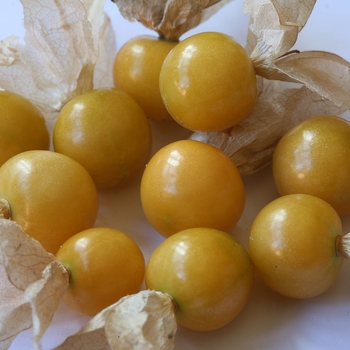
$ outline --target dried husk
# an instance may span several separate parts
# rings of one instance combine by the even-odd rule
[[[0,345],[5,349],[9,346],[17,334],[26,329],[33,327],[33,343],[36,349],[40,349],[40,341],[45,331],[48,327],[57,308],[69,284],[69,276],[66,269],[34,239],[29,237],[17,223],[6,219],[0,219],[0,266],[2,275],[0,287],[1,303],[6,302],[0,309]]]
[[[315,0],[246,0],[244,10],[250,17],[246,46],[260,80],[260,92],[256,106],[247,118],[230,129],[219,132],[211,133],[195,132],[189,137],[215,146],[223,150],[236,164],[242,175],[250,175],[271,163],[274,149],[281,136],[293,126],[303,120],[316,115],[340,115],[350,108],[350,63],[335,54],[321,51],[313,51],[299,52],[291,49],[297,41],[298,35],[307,22],[316,2]],[[273,82],[279,81],[291,83],[277,85]]]
[[[298,34],[306,24],[317,0],[245,0],[245,11],[251,18],[249,26],[246,47],[259,77],[260,92],[258,101],[252,113],[242,122],[229,130],[215,133],[194,133],[191,137],[214,145],[224,150],[238,166],[242,174],[251,174],[270,163],[276,142],[294,124],[313,115],[322,114],[340,114],[350,108],[348,92],[350,84],[349,63],[335,54],[320,51],[298,52],[290,51],[297,41]],[[110,71],[115,53],[115,38],[109,19],[103,12],[104,0],[21,0],[24,7],[25,45],[19,38],[12,36],[0,42],[0,88],[16,92],[28,98],[41,109],[46,118],[55,118],[64,104],[74,97],[99,86],[112,86]],[[33,326],[34,346],[40,349],[40,341],[68,285],[68,272],[50,254],[45,252],[36,241],[29,238],[18,225],[8,220],[0,219],[0,294],[2,302],[0,308],[0,350],[8,348],[16,335],[23,330]],[[173,304],[170,296],[150,291],[143,291],[134,296],[129,296],[104,310],[90,321],[76,334],[70,337],[57,349],[130,349],[130,341],[138,340],[139,349],[172,349],[176,327]],[[226,4],[228,0],[184,1],[167,0],[157,1],[115,1],[124,18],[138,21],[170,40],[178,40],[185,32],[203,22]],[[126,319],[138,324],[137,330],[121,321]],[[158,318],[154,312],[157,308],[162,317]],[[344,237],[343,242],[348,246],[348,239]],[[286,81],[287,85],[275,82]]]
[[[32,310],[33,334],[33,343],[36,349],[41,349],[40,341],[46,330],[49,326],[54,315],[69,285],[69,274],[67,270],[59,261],[55,260],[50,263],[45,269],[42,274],[42,277],[28,286],[25,291],[25,296],[27,300],[29,300]]]
[[[10,281],[16,288],[23,291],[32,283],[36,281],[41,277],[44,270],[48,264],[54,261],[54,257],[51,253],[46,252],[39,242],[25,234],[21,227],[19,225],[12,221],[4,219],[0,219],[0,253],[2,263],[5,267]]]
[[[104,6],[105,0],[64,0],[60,1],[50,0],[21,0],[24,12],[25,44],[22,44],[20,39],[14,36],[5,39],[0,42],[0,88],[15,92],[27,98],[40,108],[46,119],[54,119],[63,106],[71,99],[90,90],[95,87],[104,86],[112,86],[111,75],[112,63],[116,50],[116,44],[114,34],[108,17],[104,12]]]
[[[344,111],[332,102],[328,100],[324,100],[319,94],[304,87],[306,86],[283,89],[279,86],[278,82],[274,82],[263,80],[260,86],[260,95],[256,104],[250,115],[237,125],[225,131],[213,132],[195,132],[189,138],[203,142],[214,146],[220,149],[231,158],[242,175],[250,175],[263,168],[270,163],[272,158],[275,147],[279,139],[293,126],[305,119],[320,114],[336,115]]]
[[[46,252],[39,242],[29,237],[17,223],[6,219],[0,219],[0,250],[2,279],[0,283],[2,300],[8,301],[7,305],[0,306],[0,345],[3,349],[7,349],[17,334],[26,329],[33,327],[33,344],[36,349],[41,349],[40,340],[49,326],[55,312],[69,285],[69,274],[66,268],[51,254]],[[87,350],[110,349],[126,350],[133,349],[145,350],[149,349],[170,350],[174,348],[174,340],[177,327],[175,315],[175,306],[172,298],[167,294],[146,290],[133,295],[126,296],[102,311],[88,322],[79,332],[69,338],[55,349],[83,349]]]
[[[147,28],[156,32],[162,37],[172,41],[178,41],[181,36],[189,30],[194,28],[209,18],[213,15],[226,4],[233,0],[199,0],[195,1],[181,0],[151,0],[147,1],[139,0],[112,0],[118,6],[119,10],[123,17],[130,21],[137,21],[141,23]]]
[[[53,350],[69,350],[73,349],[96,350],[127,350],[131,349],[136,350],[170,350],[174,348],[174,339],[177,327],[173,300],[169,295],[151,290],[145,290],[136,294],[123,297],[118,302],[103,310],[93,318],[77,333],[67,338],[65,342]]]
[[[1,299],[0,308],[0,348],[1,350],[9,348],[16,335],[22,331],[31,327],[32,326],[31,309],[29,302],[24,297],[24,293],[13,286],[11,282],[8,279],[5,267],[0,262],[0,301]]]

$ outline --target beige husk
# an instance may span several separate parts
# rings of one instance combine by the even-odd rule
[[[167,294],[149,290],[144,290],[136,294],[123,297],[118,302],[103,310],[87,323],[79,332],[72,336],[68,337],[64,343],[53,350],[60,350],[81,349],[88,350],[105,350],[109,349],[122,350],[170,350],[174,348],[174,339],[177,327],[174,310],[174,306],[172,298]]]
[[[315,5],[316,0],[245,0],[245,11],[250,17],[246,48],[250,55],[258,75],[260,92],[258,101],[252,113],[242,122],[229,130],[215,133],[194,133],[192,137],[214,145],[224,150],[236,163],[243,174],[251,174],[270,162],[276,142],[288,129],[299,121],[317,114],[339,114],[350,108],[350,84],[349,63],[335,54],[320,51],[304,52],[289,52],[297,41],[298,34],[305,25]],[[112,86],[110,73],[115,53],[115,37],[108,18],[103,11],[104,0],[21,0],[24,8],[25,43],[13,36],[0,41],[0,89],[10,90],[25,96],[40,108],[47,119],[55,119],[62,106],[72,98],[95,87]],[[40,350],[40,341],[68,285],[68,274],[65,268],[35,240],[29,238],[20,226],[8,220],[0,219],[0,349],[7,349],[17,334],[26,328],[33,327],[34,346]],[[134,341],[134,349],[148,349],[167,350],[173,348],[176,329],[173,303],[169,295],[148,291],[143,291],[133,296],[127,296],[118,303],[104,310],[84,326],[77,334],[70,337],[58,349],[119,349],[130,348],[130,341]],[[128,1],[114,0],[126,19],[139,21],[168,39],[174,40],[212,15],[228,2],[212,0],[203,1],[169,0],[155,1]],[[121,317],[130,321],[126,329]],[[129,327],[135,318],[138,328]],[[154,313],[155,308],[159,312],[157,317]]]
[[[297,41],[298,35],[306,23],[316,2],[315,0],[246,0],[244,11],[250,15],[250,21],[247,38],[247,50],[253,62],[257,74],[260,78],[260,92],[257,103],[250,115],[240,123],[227,130],[209,133],[195,132],[189,137],[215,146],[221,149],[234,161],[242,175],[250,175],[271,163],[274,149],[279,139],[293,126],[303,120],[316,115],[339,115],[350,109],[350,63],[335,54],[321,51],[308,51],[304,52],[290,51]]]
[[[15,336],[24,329],[33,327],[33,345],[40,350],[40,339],[49,325],[60,301],[69,283],[68,271],[50,253],[46,252],[39,242],[28,236],[19,225],[10,220],[0,218],[0,257],[1,287],[0,292],[7,302],[4,306],[0,307],[0,349],[10,345]],[[0,299],[2,304],[4,299]]]
[[[250,17],[246,46],[254,65],[257,75],[262,78],[260,82],[260,94],[255,108],[245,120],[228,130],[210,133],[196,132],[189,137],[215,146],[221,149],[234,161],[242,175],[252,174],[270,163],[275,146],[282,135],[295,124],[307,118],[320,114],[339,115],[350,108],[350,63],[333,53],[318,51],[299,52],[291,49],[296,44],[299,33],[306,24],[317,0],[246,0],[244,10]],[[122,0],[114,0],[125,19],[138,21],[148,28],[171,40],[177,40],[183,33],[197,25],[225,5],[227,1],[175,1],[169,0],[145,2],[141,0],[128,1]],[[290,86],[285,84],[275,84],[280,81],[294,83]]]
[[[102,87],[113,86],[111,71],[116,49],[115,36],[108,17],[104,12],[104,6],[105,0],[63,0],[59,1],[49,0],[21,0],[24,9],[25,45],[18,37],[12,36],[0,41],[0,89],[13,91],[31,100],[43,113],[46,119],[54,119],[63,106],[72,98],[90,90],[94,87]]]
[[[195,1],[181,0],[150,0],[146,2],[141,0],[125,1],[127,0],[112,0],[118,7],[121,14],[130,21],[137,21],[141,23],[147,28],[153,30],[158,33],[160,37],[166,38],[167,40],[178,41],[181,35],[203,22],[214,14],[226,4],[233,0],[199,0]]]

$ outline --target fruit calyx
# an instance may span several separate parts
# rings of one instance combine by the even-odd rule
[[[11,219],[11,208],[9,202],[4,198],[0,198],[0,218],[7,219]]]
[[[350,259],[350,233],[345,234],[347,235],[341,236],[342,235],[337,236],[336,241],[336,248],[337,256],[347,259]]]

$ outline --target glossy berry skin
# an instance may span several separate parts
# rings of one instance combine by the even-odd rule
[[[342,235],[342,224],[337,212],[326,202],[319,198],[308,194],[292,194],[280,197],[269,203],[259,212],[252,225],[249,238],[249,252],[260,278],[271,288],[281,294],[289,297],[302,299],[314,297],[323,293],[330,288],[336,279],[343,259],[338,256],[336,242],[338,237]]]
[[[177,42],[167,40],[148,35],[133,38],[124,44],[118,51],[114,61],[113,70],[114,86],[123,90],[136,100],[145,112],[149,119],[158,121],[163,120],[173,120],[164,105],[159,88],[159,75],[164,60],[172,48],[176,46]]]
[[[169,112],[175,120],[185,128],[195,131],[217,131],[232,127],[248,116],[256,102],[258,93],[255,71],[251,60],[244,48],[229,36],[225,34],[216,32],[203,32],[189,37],[180,42],[168,55],[163,64],[160,74],[160,91],[165,104]]]
[[[15,93],[8,91],[0,91],[0,167],[6,160],[19,153],[30,150],[48,150],[50,146],[50,138],[44,117],[38,108],[25,98]]]
[[[143,174],[140,188],[142,207],[147,218],[153,227],[162,235],[166,237],[185,229],[195,227],[204,227],[215,228],[227,232],[233,228],[241,217],[245,203],[245,188],[238,169],[228,156],[215,147],[193,140],[180,140],[169,144],[162,148],[152,157]]]
[[[95,227],[76,234],[68,239],[60,248],[56,255],[57,259],[69,270],[70,276],[69,288],[64,297],[65,303],[71,308],[84,314],[92,316],[96,314],[117,301],[124,296],[138,292],[144,279],[144,274],[145,268],[143,255],[137,244],[125,233],[112,228],[102,227]]]
[[[63,242],[76,233],[93,226],[98,213],[98,197],[96,188],[88,172],[77,162],[66,156],[55,152],[40,150],[33,150],[20,153],[6,161],[0,169],[0,198],[5,200],[9,203],[11,210],[11,219],[21,225],[26,233],[40,242],[47,251],[55,254]]]
[[[121,90],[110,88],[103,88],[90,91],[73,99],[64,106],[57,119],[53,134],[53,143],[55,151],[67,155],[84,166],[91,176],[98,188],[111,188],[125,184],[136,174],[141,171],[149,159],[152,145],[152,136],[150,124],[145,114],[141,108],[131,97]]]
[[[198,331],[211,331],[223,327],[234,319],[242,310],[249,298],[254,280],[254,271],[252,263],[245,248],[229,234],[214,229],[200,228],[191,228],[177,233],[163,241],[153,252],[146,267],[145,279],[147,288],[167,293],[172,296],[177,307],[176,312],[176,318],[179,325],[183,327]]]
[[[318,116],[306,120],[298,124],[284,135],[279,142],[275,150],[273,158],[273,175],[276,186],[281,195],[296,193],[305,193],[317,196],[323,199],[333,206],[341,216],[350,214],[350,124],[347,120],[334,116]]]

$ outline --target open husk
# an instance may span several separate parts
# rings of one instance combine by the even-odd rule
[[[250,20],[246,44],[246,48],[253,62],[257,75],[261,78],[259,98],[255,107],[246,119],[232,128],[218,132],[194,132],[190,138],[210,144],[220,148],[235,162],[242,175],[252,174],[270,163],[275,146],[282,135],[297,123],[312,116],[326,114],[339,115],[350,109],[350,63],[333,53],[321,51],[312,51],[300,52],[292,49],[297,42],[298,35],[306,24],[317,0],[245,0],[244,11],[250,15]],[[211,16],[229,1],[202,0],[193,2],[168,0],[144,2],[140,0],[127,1],[121,0],[113,0],[117,5],[121,13],[127,20],[141,22],[146,28],[156,31],[160,36],[177,41],[183,34]],[[276,82],[288,82],[292,85],[276,84]]]
[[[189,30],[194,28],[209,18],[213,15],[226,4],[233,0],[199,0],[195,1],[177,0],[150,0],[146,2],[141,0],[126,1],[124,0],[112,0],[117,5],[120,12],[124,17],[130,21],[137,21],[141,23],[147,28],[152,30],[158,33],[160,37],[173,41],[178,41],[181,36]]]
[[[105,349],[124,350],[128,350],[132,349],[137,350],[169,350],[173,349],[175,345],[174,340],[177,327],[175,316],[174,305],[172,298],[166,294],[149,290],[144,290],[136,294],[125,296],[116,303],[105,309],[98,314],[93,318],[77,333],[70,337],[68,337],[64,343],[53,350],[68,350],[72,349],[99,350]]]
[[[293,126],[303,120],[316,115],[339,115],[350,109],[350,63],[333,53],[321,51],[311,51],[299,52],[291,49],[297,42],[298,34],[306,24],[316,2],[315,0],[246,0],[244,11],[250,15],[250,20],[246,46],[254,65],[257,74],[260,78],[260,92],[257,103],[248,117],[238,124],[229,129],[218,132],[195,132],[189,137],[215,146],[221,149],[234,161],[242,175],[250,175],[270,164],[275,147],[279,139]]]
[[[39,242],[27,235],[19,225],[10,220],[0,218],[0,258],[1,286],[0,293],[8,302],[0,308],[0,347],[7,349],[17,334],[26,329],[33,327],[33,343],[36,349],[40,349],[40,340],[48,327],[57,308],[69,284],[69,278],[67,270],[50,253],[46,252]]]
[[[27,98],[39,108],[47,119],[54,119],[63,106],[71,99],[90,90],[95,87],[102,87],[113,86],[111,72],[116,49],[115,37],[109,18],[104,12],[104,6],[105,0],[64,0],[60,1],[48,0],[20,0],[23,6],[25,34],[24,45],[16,35],[6,38],[0,42],[0,88],[15,92]]]
[[[269,164],[276,144],[281,136],[294,125],[302,120],[318,114],[340,114],[350,108],[350,63],[333,53],[318,51],[297,52],[292,49],[297,42],[298,34],[306,24],[317,0],[245,0],[245,10],[250,16],[246,47],[259,77],[259,99],[252,113],[242,122],[230,129],[214,133],[195,133],[190,137],[214,145],[223,150],[233,159],[242,174],[251,174]],[[103,11],[104,0],[21,0],[24,9],[25,43],[13,36],[0,41],[0,88],[21,94],[40,108],[47,119],[54,119],[64,104],[74,97],[95,87],[112,86],[111,69],[115,53],[115,38],[109,19]],[[8,348],[17,334],[23,330],[33,327],[33,339],[35,347],[40,349],[40,341],[68,285],[68,272],[51,254],[44,251],[38,242],[29,238],[18,225],[8,220],[0,219],[0,294],[2,302],[0,306],[0,350]],[[76,334],[69,338],[56,349],[78,348],[83,349],[129,349],[132,341],[135,349],[173,349],[176,326],[172,299],[168,295],[151,291],[143,291],[134,296],[128,296],[104,310],[90,321]],[[114,0],[125,18],[143,23],[146,27],[171,40],[178,40],[183,34],[211,16],[229,1],[224,0],[188,1],[163,0],[159,1],[128,1]],[[347,246],[348,237],[342,241]],[[132,323],[123,323],[127,319]]]
[[[39,242],[27,235],[19,225],[12,221],[5,219],[0,219],[0,292],[2,299],[0,310],[0,349],[8,349],[17,334],[26,329],[33,327],[33,344],[36,349],[41,349],[40,342],[52,319],[55,312],[69,285],[69,272],[52,254],[46,252]],[[97,349],[140,350],[154,349],[161,350],[171,350],[174,346],[174,340],[177,327],[175,316],[175,305],[172,298],[167,294],[155,291],[145,290],[133,295],[126,296],[102,311],[90,320],[78,333],[67,338],[65,342],[56,348],[56,350],[84,349],[99,350]]]

